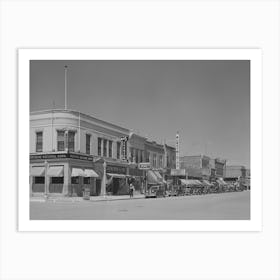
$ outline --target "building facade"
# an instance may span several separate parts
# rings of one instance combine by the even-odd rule
[[[122,127],[73,110],[54,109],[30,113],[30,195],[61,196],[82,196],[85,188],[90,190],[90,195],[116,195],[129,194],[128,185],[133,180],[136,190],[143,191],[145,173],[137,167],[140,162],[150,162],[152,169],[160,171],[162,176],[167,168],[175,168],[175,149],[170,146],[161,145],[153,141],[149,141],[145,138]]]
[[[106,167],[110,174],[118,174],[125,175],[119,177],[124,178],[126,174],[127,163],[121,159],[121,146],[120,141],[121,137],[129,136],[129,130],[82,113],[69,110],[45,110],[47,111],[33,112],[30,115],[30,190],[32,195],[40,194],[51,195],[81,195],[83,187],[88,186],[92,195],[97,195],[101,193],[104,167],[100,168],[98,159],[102,158],[107,163]],[[113,169],[116,173],[110,173]]]
[[[189,179],[196,179],[200,180],[205,179],[210,179],[211,173],[210,157],[203,155],[195,155],[193,156],[186,156],[180,157],[180,168],[186,170]]]
[[[248,184],[249,185],[251,184],[247,182],[251,181],[250,180],[249,176],[250,172],[249,170],[247,171],[245,167],[246,166],[238,165],[232,165],[230,166],[226,166],[225,177],[225,181],[235,183],[233,182],[238,182],[245,186]]]

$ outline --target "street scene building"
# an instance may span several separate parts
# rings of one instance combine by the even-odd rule
[[[175,165],[175,149],[170,146],[158,144],[154,141],[149,141],[144,137],[131,132],[127,129],[72,110],[57,109],[36,112],[32,112],[30,116],[30,189],[31,195],[49,195],[82,196],[84,188],[88,188],[91,196],[105,195],[119,195],[128,194],[129,181],[133,181],[136,191],[143,192],[143,188],[145,176],[144,171],[138,168],[138,163],[149,162],[152,170],[156,170],[161,176],[165,176]],[[121,141],[125,137],[127,141]]]

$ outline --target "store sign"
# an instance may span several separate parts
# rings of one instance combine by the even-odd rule
[[[127,136],[125,137],[121,137],[121,156],[122,160],[127,160],[127,146],[128,138]]]
[[[59,153],[57,154],[48,154],[34,155],[30,155],[30,160],[38,160],[55,159],[69,159],[69,158],[82,160],[89,161],[93,161],[93,157],[91,156],[87,156],[79,154],[69,153]]]
[[[106,173],[124,174],[125,176],[126,172],[126,167],[122,166],[117,166],[107,165],[106,168]]]
[[[186,176],[186,170],[184,169],[171,169],[171,176]]]
[[[177,131],[176,138],[175,148],[176,150],[176,169],[179,169],[180,168],[179,155],[180,151],[179,150],[179,134]]]
[[[146,170],[151,169],[151,163],[149,162],[143,162],[138,164],[138,168],[141,170]]]

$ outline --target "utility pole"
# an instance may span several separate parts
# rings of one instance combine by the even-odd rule
[[[66,65],[64,66],[64,70],[65,78],[64,76],[65,84],[65,110],[67,110],[67,72],[68,66]]]

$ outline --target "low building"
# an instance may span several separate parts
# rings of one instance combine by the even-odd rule
[[[250,185],[248,181],[250,179],[248,175],[250,173],[249,169],[247,172],[245,166],[239,165],[229,165],[231,166],[226,166],[225,178],[223,179],[227,182],[232,182],[230,183],[238,182],[243,185],[245,186]]]
[[[211,175],[211,172],[210,157],[203,155],[195,155],[191,156],[186,156],[180,157],[180,168],[186,170],[189,179],[196,179],[200,180],[205,179],[209,180]]]

